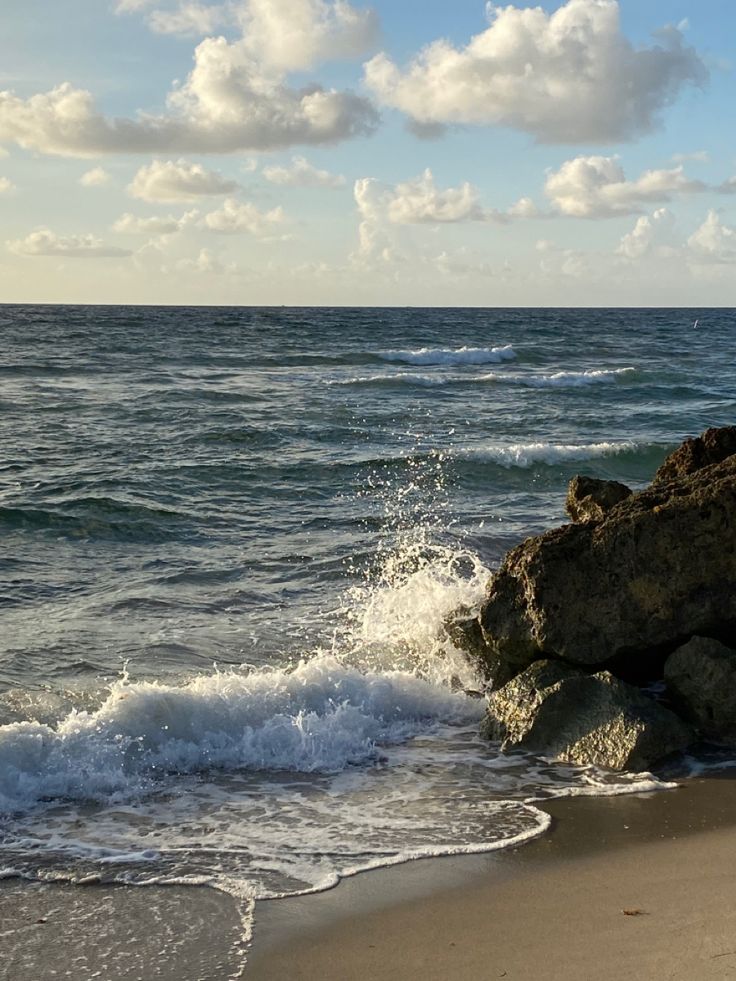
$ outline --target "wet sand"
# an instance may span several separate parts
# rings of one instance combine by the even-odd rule
[[[631,797],[583,798],[549,802],[553,831],[514,851],[420,861],[356,876],[324,894],[257,904],[254,940],[244,977],[252,981],[383,981],[508,979],[682,981],[736,978],[736,780],[727,772],[720,777],[686,781],[679,790]],[[242,967],[241,925],[235,903],[228,896],[206,889],[42,885],[0,880],[0,979],[23,981],[72,978],[76,981],[228,981]]]
[[[736,977],[736,782],[727,778],[688,781],[680,790],[642,797],[558,801],[547,808],[556,820],[552,833],[513,852],[486,857],[420,863],[434,879],[434,889],[409,897],[399,878],[410,874],[408,866],[347,880],[329,894],[260,905],[257,911],[256,942],[249,964],[248,978],[257,981],[288,978],[309,981],[420,981],[472,981],[497,978],[560,981],[616,981],[620,979],[698,981]],[[458,864],[467,867],[466,882],[457,883]]]

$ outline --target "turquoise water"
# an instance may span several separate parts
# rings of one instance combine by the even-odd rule
[[[463,692],[481,686],[472,666],[440,636],[442,617],[461,602],[479,603],[491,568],[519,539],[562,521],[566,483],[578,471],[642,486],[681,438],[736,419],[733,310],[426,310],[25,307],[0,307],[0,422],[3,452],[0,461],[0,800],[3,866],[25,875],[209,881],[243,898],[320,888],[355,870],[426,854],[497,847],[544,831],[547,823],[533,801],[551,793],[610,793],[652,784],[522,757],[504,758],[474,735],[483,703]]]

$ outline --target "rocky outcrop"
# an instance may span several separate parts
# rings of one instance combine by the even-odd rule
[[[522,749],[572,763],[597,765],[616,770],[645,770],[672,753],[682,750],[692,741],[692,730],[672,712],[664,708],[632,686],[626,684],[607,672],[590,675],[557,662],[542,660],[535,663],[501,689],[491,694],[484,729],[485,736],[502,741],[502,749]]]
[[[693,637],[689,642],[681,647],[668,658],[664,670],[664,676],[673,704],[708,737],[733,741],[736,737],[736,651],[711,638]]]
[[[566,502],[566,511],[574,523],[599,522],[614,507],[632,495],[632,490],[622,483],[581,476],[576,476],[569,484]]]
[[[736,456],[730,458],[634,495],[610,509],[599,522],[564,526],[526,541],[509,553],[491,582],[479,620],[486,644],[485,669],[496,686],[505,683],[538,658],[552,657],[582,666],[607,667],[628,680],[660,672],[666,656],[695,634],[724,638],[736,630]]]
[[[707,429],[700,437],[686,439],[677,450],[667,457],[654,476],[653,485],[665,483],[696,472],[704,468],[723,461],[736,453],[736,426]]]

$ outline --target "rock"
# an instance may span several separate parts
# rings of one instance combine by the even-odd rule
[[[660,674],[665,658],[693,634],[726,638],[736,630],[736,455],[725,460],[630,496],[604,515],[600,522],[569,525],[529,539],[509,553],[491,582],[479,617],[488,652],[481,661],[496,686],[504,684],[536,659],[552,657],[583,666],[605,667],[630,680]]]
[[[592,764],[616,770],[645,770],[672,753],[685,749],[693,739],[692,730],[673,713],[607,672],[589,675],[558,662],[543,660],[535,663],[489,698],[488,715],[483,727],[484,734],[491,739],[500,739],[504,750],[521,749],[576,764]]]
[[[624,484],[614,481],[608,481],[579,475],[572,479],[569,485],[566,502],[566,511],[573,521],[577,523],[602,520],[606,513],[622,501],[631,496],[633,492]]]
[[[686,439],[681,446],[668,457],[657,471],[653,480],[653,485],[661,484],[696,472],[706,467],[723,461],[736,453],[736,426],[707,429],[700,437]]]
[[[455,647],[472,655],[473,657],[483,659],[489,655],[488,649],[478,617],[474,615],[470,608],[463,606],[456,610],[445,619],[443,626],[445,632]]]
[[[665,663],[664,676],[674,705],[705,734],[713,738],[733,740],[736,736],[736,651],[711,638],[696,636],[672,654]]]

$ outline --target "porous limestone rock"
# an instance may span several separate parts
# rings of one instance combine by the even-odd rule
[[[582,523],[601,520],[615,506],[632,495],[632,490],[620,482],[604,480],[578,475],[570,481],[566,501],[566,511],[574,523]]]
[[[616,770],[645,770],[672,753],[685,749],[693,737],[692,730],[674,714],[634,687],[623,682],[606,672],[589,675],[559,662],[543,660],[536,662],[502,688],[490,695],[483,731],[488,738],[502,741],[503,750],[520,749],[576,764],[592,764]]]
[[[657,471],[653,480],[653,485],[661,484],[696,472],[710,465],[721,462],[736,453],[736,426],[707,429],[700,437],[686,439],[676,451],[669,455]]]
[[[606,667],[629,680],[661,673],[665,657],[691,637],[699,634],[727,639],[736,629],[736,455],[638,493],[616,505],[599,522],[567,525],[527,540],[509,553],[491,581],[479,620],[487,647],[481,663],[497,687],[504,684],[537,659],[550,657],[585,666]]]
[[[665,663],[664,676],[673,704],[705,734],[714,738],[732,741],[736,738],[736,651],[711,638],[696,636],[673,653]]]

